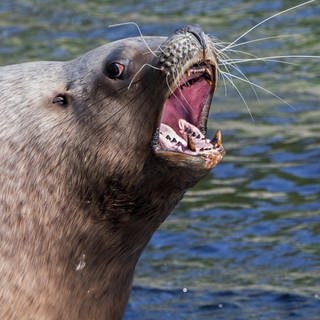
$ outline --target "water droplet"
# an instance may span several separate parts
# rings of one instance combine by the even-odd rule
[[[80,271],[84,269],[86,265],[85,258],[86,257],[85,254],[82,254],[82,255],[78,264],[76,267],[75,271]]]

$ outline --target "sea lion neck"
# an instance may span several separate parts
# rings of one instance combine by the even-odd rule
[[[106,184],[103,192],[89,192],[81,197],[74,198],[73,204],[75,212],[66,211],[70,225],[65,227],[66,233],[61,241],[68,242],[64,246],[64,253],[57,263],[65,272],[65,277],[69,281],[64,283],[64,300],[73,304],[75,310],[81,304],[81,313],[84,319],[92,316],[92,310],[98,310],[95,319],[99,319],[98,314],[108,314],[111,319],[120,319],[129,295],[131,284],[136,263],[142,251],[154,232],[173,209],[185,192],[185,185],[177,183],[178,176],[172,174],[168,180],[168,173],[159,169],[152,176],[148,171],[151,167],[139,175],[146,176],[126,185],[121,181],[110,181]],[[65,290],[71,286],[75,289],[77,296]]]

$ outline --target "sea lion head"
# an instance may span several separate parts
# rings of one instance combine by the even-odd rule
[[[77,136],[86,137],[76,146],[73,140],[72,149],[78,149],[77,163],[82,162],[83,167],[87,168],[91,175],[102,177],[106,174],[126,177],[141,172],[152,158],[152,165],[179,169],[179,177],[182,171],[189,175],[193,173],[197,180],[222,160],[223,152],[220,130],[212,140],[206,138],[206,125],[211,102],[217,83],[217,61],[213,41],[198,26],[189,26],[178,30],[169,37],[151,37],[124,39],[100,47],[64,65],[68,77],[64,92],[59,92],[52,97],[52,103],[65,112],[73,112],[72,130],[81,131]]]
[[[1,88],[1,135],[4,159],[13,167],[26,172],[26,183],[37,187],[50,180],[53,185],[59,180],[58,198],[67,193],[66,198],[80,198],[81,203],[99,202],[114,198],[115,190],[125,198],[120,202],[143,203],[152,198],[162,199],[161,192],[172,195],[171,209],[188,187],[192,186],[222,159],[224,152],[219,129],[211,140],[206,137],[208,113],[217,83],[218,65],[214,41],[197,26],[188,26],[178,30],[168,37],[142,37],[119,40],[99,47],[73,60],[64,62],[35,62],[3,67],[0,74]],[[101,211],[103,216],[108,211],[103,203]],[[163,217],[168,214],[169,208],[165,208]],[[15,156],[7,157],[11,153]]]

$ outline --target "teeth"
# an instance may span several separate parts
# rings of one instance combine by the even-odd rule
[[[188,144],[188,148],[192,151],[196,151],[195,143],[194,142],[190,136],[190,135],[187,136]]]
[[[207,72],[210,76],[211,74],[211,70],[207,67],[205,67],[205,72]]]
[[[214,146],[216,148],[220,147],[222,144],[222,136],[220,128],[219,130],[217,130],[212,140],[211,141],[211,142]]]
[[[206,66],[202,67],[196,67],[188,69],[182,79],[182,83],[179,87],[181,91],[185,87],[190,87],[198,78],[195,77],[199,74],[201,74],[203,75],[205,80],[207,81],[210,86],[213,86],[214,82],[212,80],[212,70],[209,66]],[[195,75],[194,78],[189,78],[192,76],[190,75]]]
[[[222,145],[222,136],[221,131],[220,129],[216,131],[215,138],[216,136],[218,146]]]
[[[210,155],[214,150],[219,148],[222,144],[222,135],[220,130],[217,130],[212,140],[207,139],[197,127],[183,119],[179,119],[179,128],[181,133],[179,136],[175,131],[175,130],[168,125],[162,123],[160,127],[159,142],[163,150],[178,152],[194,155],[200,154],[205,155]]]
[[[176,133],[171,127],[167,125],[162,123],[160,127],[160,136],[162,136],[166,139],[161,139],[167,146],[170,145],[187,146],[187,142],[179,136]]]
[[[172,137],[176,136],[176,134],[174,130],[169,126],[165,124],[162,123],[160,129],[160,134],[164,135],[166,137],[170,136],[170,141],[172,138]]]
[[[191,124],[185,120],[184,119],[180,119],[179,121],[179,125],[180,131],[183,135],[188,134],[186,135],[191,135],[198,138],[198,139],[205,138],[205,137],[199,129],[195,126]]]

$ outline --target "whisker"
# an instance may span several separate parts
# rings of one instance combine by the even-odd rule
[[[250,84],[266,92],[276,98],[280,101],[287,105],[294,110],[296,109],[292,106],[292,105],[276,94],[269,90],[261,86],[242,78],[232,74],[228,73],[228,76],[235,78],[246,83],[252,83]],[[219,71],[225,74],[227,74],[227,73],[223,71]]]
[[[150,64],[146,64],[148,63],[144,64],[143,64],[132,78],[128,86],[128,90],[130,89],[132,84],[133,84],[133,82],[135,79],[143,69],[145,66],[146,68],[146,66],[156,70],[162,71],[164,69],[156,67]]]
[[[297,5],[284,10],[276,13],[269,17],[264,19],[252,27],[250,28],[238,37],[223,49],[221,50],[224,51],[228,49],[249,33],[268,21],[281,15],[296,9],[309,4],[315,1],[316,0],[310,0],[305,2],[304,2]]]
[[[222,80],[224,85],[224,95],[227,96],[227,88],[225,78],[225,76],[221,73],[218,74],[221,75]]]
[[[228,49],[228,54],[229,52],[232,53],[237,54],[241,54],[249,56],[256,58],[257,58],[257,55],[244,51],[240,50]]]
[[[222,63],[222,66],[226,69],[228,73],[231,73],[228,67],[228,66],[223,63],[223,59],[220,58],[223,57],[226,59],[230,59],[227,54],[224,53],[219,51],[218,54],[218,58],[220,63]],[[225,95],[226,97],[227,95],[227,88],[225,78],[226,80],[226,78],[223,73],[219,72],[221,71],[219,64],[218,67],[218,71],[219,73],[217,74],[221,75],[224,83]],[[228,78],[227,79],[228,81]]]
[[[163,53],[163,51],[161,50],[157,50],[159,49],[152,51],[157,54]],[[146,55],[150,53],[149,51],[146,51],[140,54],[145,55]]]
[[[250,81],[247,77],[238,66],[234,63],[230,63],[227,65],[229,65],[239,73],[246,79],[249,81]],[[252,86],[250,86],[259,104],[260,102],[260,100],[258,95],[254,87]],[[224,64],[224,59],[220,59],[220,63],[221,62],[223,67],[227,70],[228,73],[231,73],[229,69],[225,63]],[[218,52],[219,55],[220,53],[220,56],[226,58],[226,60],[230,60],[230,59],[226,53],[222,52]],[[225,90],[225,95],[226,93],[226,88]],[[237,51],[239,50],[235,50],[233,51]],[[252,56],[256,57],[253,55],[252,55]],[[220,68],[217,69],[220,70]],[[250,53],[249,55],[251,55]]]
[[[133,22],[123,22],[125,23],[120,23],[116,24],[108,25],[109,28],[118,27],[126,25],[131,25],[135,26],[138,31],[138,32],[144,43],[150,52],[153,56],[157,57],[157,56],[150,47],[144,37],[142,33],[140,28],[137,23]]]
[[[229,48],[234,48],[240,46],[257,42],[265,41],[266,40],[288,38],[297,37],[301,37],[301,35],[299,34],[288,34],[286,35],[282,35],[274,36],[259,38],[243,42],[239,43],[233,45],[228,47],[228,51],[230,51]]]
[[[243,76],[243,78],[247,80],[250,84],[250,86],[258,102],[259,104],[260,102],[260,100],[258,95],[255,89],[252,85],[250,80],[249,79],[243,72],[236,64],[234,65],[235,64],[230,64],[231,66],[232,67]]]
[[[225,64],[238,63],[243,63],[255,61],[269,61],[282,63],[287,64],[292,64],[285,61],[279,60],[274,60],[277,59],[285,59],[290,58],[303,59],[307,58],[310,59],[320,59],[320,56],[312,55],[280,55],[278,56],[274,56],[258,57],[254,58],[246,59],[237,58],[228,60],[223,60],[224,65]]]
[[[215,46],[215,47],[219,47],[224,48],[225,46],[230,44],[230,42],[223,41],[215,36],[214,36],[210,34],[211,35],[209,35]]]
[[[249,81],[249,80],[246,76],[236,64],[232,63],[228,64],[245,78]],[[252,119],[253,117],[250,111],[249,107],[246,102],[244,98],[237,88],[236,89],[241,98],[244,102],[248,110],[251,117]],[[226,53],[220,51],[218,54],[219,54],[219,56],[228,60],[230,59]],[[222,60],[222,65],[227,71],[227,73],[231,74],[231,73],[227,65],[223,63],[223,59],[220,59],[220,63]],[[255,95],[258,102],[260,102],[259,98],[253,86],[251,86],[251,88]],[[225,75],[231,84],[235,87],[235,85],[233,81],[225,74]],[[218,71],[219,71],[223,77],[224,74],[220,72],[223,70],[219,67],[218,67]]]
[[[267,62],[273,62],[286,65],[290,65],[299,66],[299,64],[291,62],[285,61],[274,59],[265,59],[260,61]],[[229,61],[225,60],[220,61],[226,65],[237,63],[241,63],[242,60],[246,60],[244,59],[234,59],[234,61],[232,60]],[[257,61],[259,60],[254,60],[253,59],[244,62],[252,62]]]
[[[255,121],[255,120],[251,112],[247,102],[246,101],[244,97],[241,93],[237,86],[233,83],[235,82],[228,76],[234,76],[231,74],[227,74],[229,73],[222,72],[226,77],[237,92],[240,97],[244,103],[249,114],[252,120]]]

